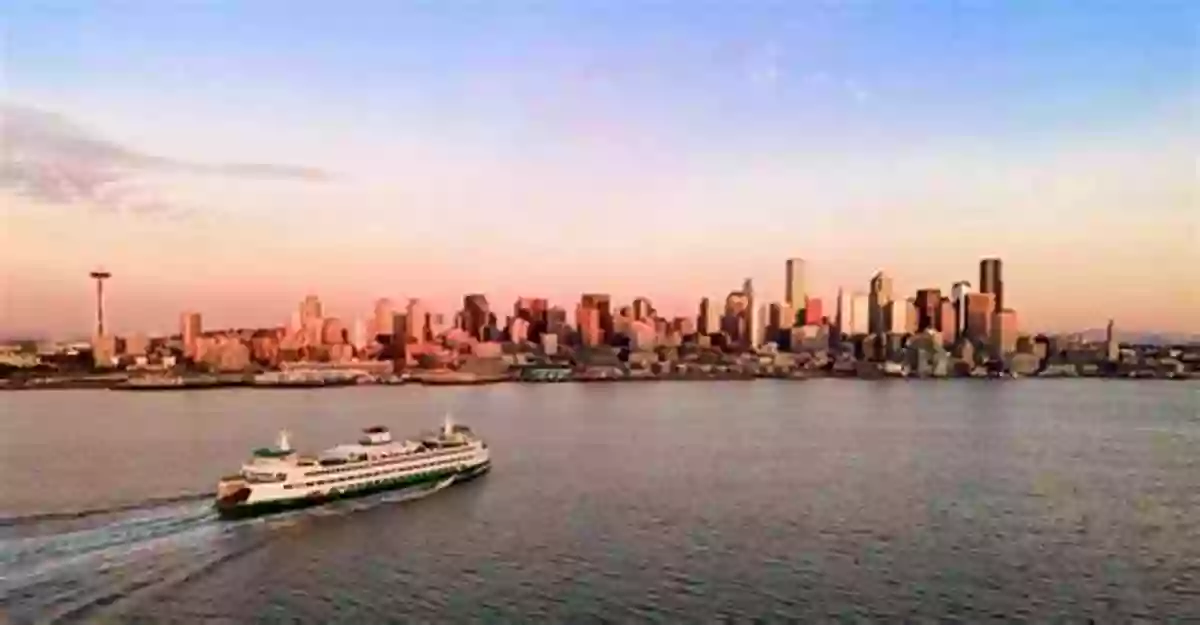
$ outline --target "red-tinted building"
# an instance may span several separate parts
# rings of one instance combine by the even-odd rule
[[[918,325],[918,331],[941,328],[941,306],[942,298],[940,289],[919,289],[916,295],[916,301]]]
[[[967,293],[965,299],[966,317],[964,331],[967,337],[973,340],[984,342],[990,342],[994,308],[994,296],[989,293]]]
[[[602,331],[600,325],[601,312],[596,308],[585,304],[585,302],[581,302],[576,311],[576,318],[581,345],[591,347],[602,344]]]
[[[822,319],[824,315],[822,300],[819,298],[805,297],[804,320],[804,325],[820,325]]]
[[[463,328],[469,336],[477,340],[483,340],[486,326],[488,326],[490,314],[489,306],[486,296],[482,294],[469,294],[463,297]]]

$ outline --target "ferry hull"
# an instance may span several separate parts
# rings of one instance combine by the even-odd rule
[[[459,471],[446,471],[406,477],[392,480],[379,484],[368,485],[336,493],[247,503],[245,500],[249,493],[242,489],[227,496],[217,499],[214,505],[220,518],[226,520],[235,520],[312,507],[322,505],[335,501],[357,498],[379,493],[423,486],[431,488],[445,479],[454,478],[452,485],[471,480],[490,471],[490,461]]]

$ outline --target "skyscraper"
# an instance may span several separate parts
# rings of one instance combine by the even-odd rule
[[[760,316],[755,297],[752,278],[745,278],[743,286],[743,292],[746,296],[747,314],[747,318],[745,326],[747,334],[746,339],[747,344],[752,348],[758,347],[761,342],[760,337]]]
[[[918,322],[917,327],[920,332],[929,329],[939,330],[941,326],[941,294],[940,289],[919,289],[916,295],[916,304],[918,311]]]
[[[798,311],[803,307],[806,294],[805,275],[805,261],[800,258],[792,258],[785,261],[785,301],[793,311]]]
[[[481,294],[468,294],[463,297],[463,321],[465,333],[478,340],[486,340],[485,329],[488,324],[490,312],[489,305],[485,295]]]
[[[980,261],[980,292],[992,294],[994,298],[995,312],[1004,310],[1006,303],[1003,296],[1002,260],[998,258],[986,258]]]
[[[201,336],[202,330],[202,323],[201,314],[194,312],[183,312],[180,318],[180,332],[184,355],[190,358],[193,357],[197,339]]]
[[[869,332],[873,334],[888,332],[888,325],[884,311],[892,300],[892,279],[882,272],[877,272],[870,281],[869,304]]]

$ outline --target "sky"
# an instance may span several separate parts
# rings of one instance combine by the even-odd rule
[[[366,316],[374,299],[419,297],[452,312],[464,292],[483,292],[501,312],[519,295],[544,296],[571,310],[582,291],[649,297],[666,315],[694,314],[699,297],[721,298],[751,276],[764,300],[782,298],[785,258],[805,258],[810,295],[831,301],[838,288],[865,292],[871,275],[883,270],[901,293],[977,280],[980,257],[1004,259],[1005,297],[1027,331],[1070,331],[1116,324],[1141,331],[1200,332],[1200,186],[1197,175],[1200,4],[1178,0],[843,0],[307,1],[34,1],[11,3],[0,15],[0,334],[86,335],[93,323],[93,267],[113,272],[106,291],[109,327],[118,332],[175,332],[181,310],[201,311],[208,328],[284,324],[305,294],[319,294],[331,315]]]

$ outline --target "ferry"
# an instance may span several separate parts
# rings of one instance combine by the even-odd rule
[[[388,428],[381,426],[366,428],[357,443],[339,445],[314,455],[303,455],[292,449],[287,431],[281,432],[276,448],[258,448],[238,474],[222,478],[218,484],[214,506],[222,519],[234,519],[323,504],[331,501],[408,487],[436,487],[469,480],[490,470],[489,450],[486,443],[466,426],[452,423],[448,415],[440,431],[401,441],[393,440]]]

